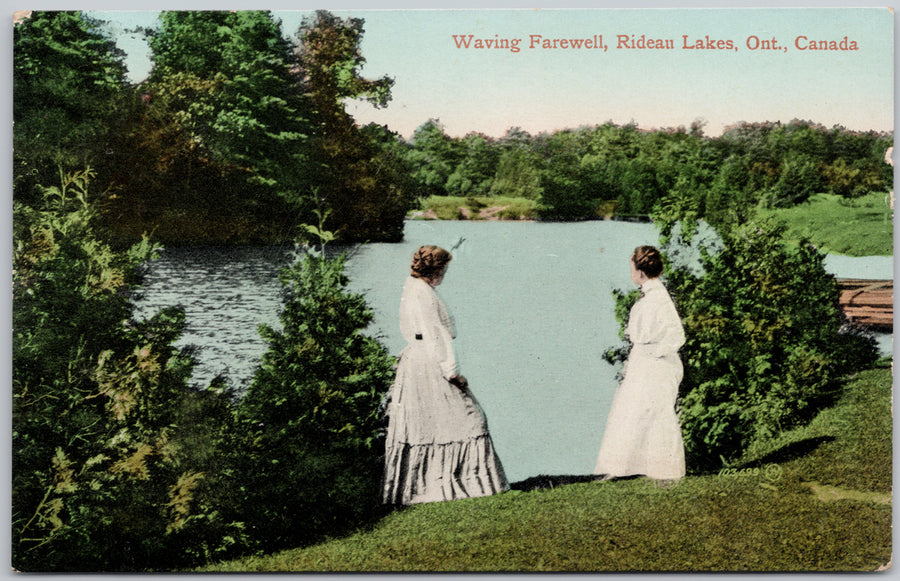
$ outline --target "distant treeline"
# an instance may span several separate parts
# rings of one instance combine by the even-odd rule
[[[409,142],[404,143],[419,195],[523,197],[537,201],[542,218],[563,220],[588,219],[606,215],[648,216],[665,201],[691,204],[696,214],[715,224],[744,221],[755,206],[786,207],[806,201],[813,193],[833,193],[849,199],[892,187],[892,169],[883,159],[893,140],[891,133],[857,132],[838,127],[827,128],[809,121],[740,123],[726,129],[720,137],[706,137],[699,122],[689,128],[642,130],[633,125],[606,124],[532,135],[515,127],[498,140],[474,132],[462,138],[448,138],[437,120],[431,120],[419,127]]]
[[[536,201],[541,219],[576,220],[608,216],[647,216],[662,203],[690,203],[697,214],[713,223],[741,222],[755,206],[784,207],[802,202],[815,192],[834,193],[847,198],[889,189],[893,173],[883,158],[893,139],[892,133],[857,132],[807,121],[738,123],[717,137],[705,136],[701,122],[686,128],[643,130],[634,125],[601,124],[532,135],[514,126],[500,139],[473,132],[461,138],[447,136],[438,120],[426,120],[408,140],[375,123],[360,127],[344,109],[346,99],[365,99],[378,106],[388,105],[393,80],[361,78],[363,19],[340,19],[323,10],[313,14],[286,40],[278,20],[264,11],[162,12],[158,27],[147,31],[153,65],[149,78],[135,86],[127,82],[124,57],[99,23],[78,12],[35,12],[14,27],[14,193],[23,204],[39,200],[37,184],[59,183],[59,173],[93,168],[95,189],[103,192],[102,219],[113,240],[129,244],[147,233],[165,244],[278,242],[295,238],[302,223],[318,223],[317,214],[328,214],[325,226],[345,241],[389,241],[401,239],[403,219],[419,200],[434,195],[519,197]]]

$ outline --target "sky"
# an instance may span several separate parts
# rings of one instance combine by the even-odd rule
[[[654,6],[630,9],[600,8],[539,9],[498,7],[483,9],[339,9],[321,5],[339,16],[364,18],[366,27],[361,46],[366,62],[361,72],[366,78],[392,77],[395,81],[389,105],[381,110],[364,103],[348,102],[347,109],[359,123],[378,122],[407,138],[428,119],[437,119],[449,136],[462,136],[475,131],[498,138],[515,126],[533,134],[606,122],[635,124],[646,129],[688,126],[699,120],[708,136],[739,122],[810,120],[829,127],[838,125],[855,130],[890,131],[894,126],[894,16],[890,8],[866,8],[845,2],[836,8],[823,4],[808,8],[731,8],[697,7],[673,10]],[[145,78],[151,63],[140,36],[127,32],[136,25],[154,26],[157,11],[98,11],[92,13],[107,21],[127,54],[132,81]],[[292,36],[310,10],[274,10],[287,36]],[[562,39],[587,39],[592,48],[563,46]],[[813,40],[833,44],[839,50],[809,50]],[[672,48],[641,48],[640,38],[667,46]],[[500,43],[501,48],[475,48],[479,38],[483,45]]]

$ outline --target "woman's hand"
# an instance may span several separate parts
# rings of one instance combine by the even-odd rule
[[[460,375],[452,375],[448,380],[451,384],[464,391],[468,386],[468,381],[464,376]]]

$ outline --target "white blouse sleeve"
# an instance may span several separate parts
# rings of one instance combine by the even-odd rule
[[[422,342],[422,346],[427,349],[432,358],[439,364],[443,378],[448,379],[458,372],[452,345],[453,329],[443,303],[430,285],[423,281],[411,277],[406,284],[401,298],[400,315],[400,326],[402,334],[408,343]]]
[[[627,332],[632,348],[650,357],[661,357],[677,354],[678,349],[685,343],[685,336],[681,320],[671,299],[662,283],[657,281],[633,307],[629,317]]]

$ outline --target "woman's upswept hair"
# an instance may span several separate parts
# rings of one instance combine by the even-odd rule
[[[446,250],[440,247],[433,245],[426,245],[421,247],[414,253],[411,265],[411,276],[417,278],[430,279],[438,274],[452,259],[452,255]]]
[[[634,263],[636,268],[646,274],[648,278],[656,278],[662,273],[663,269],[662,257],[660,251],[656,248],[652,246],[639,246],[634,251],[631,258]]]

